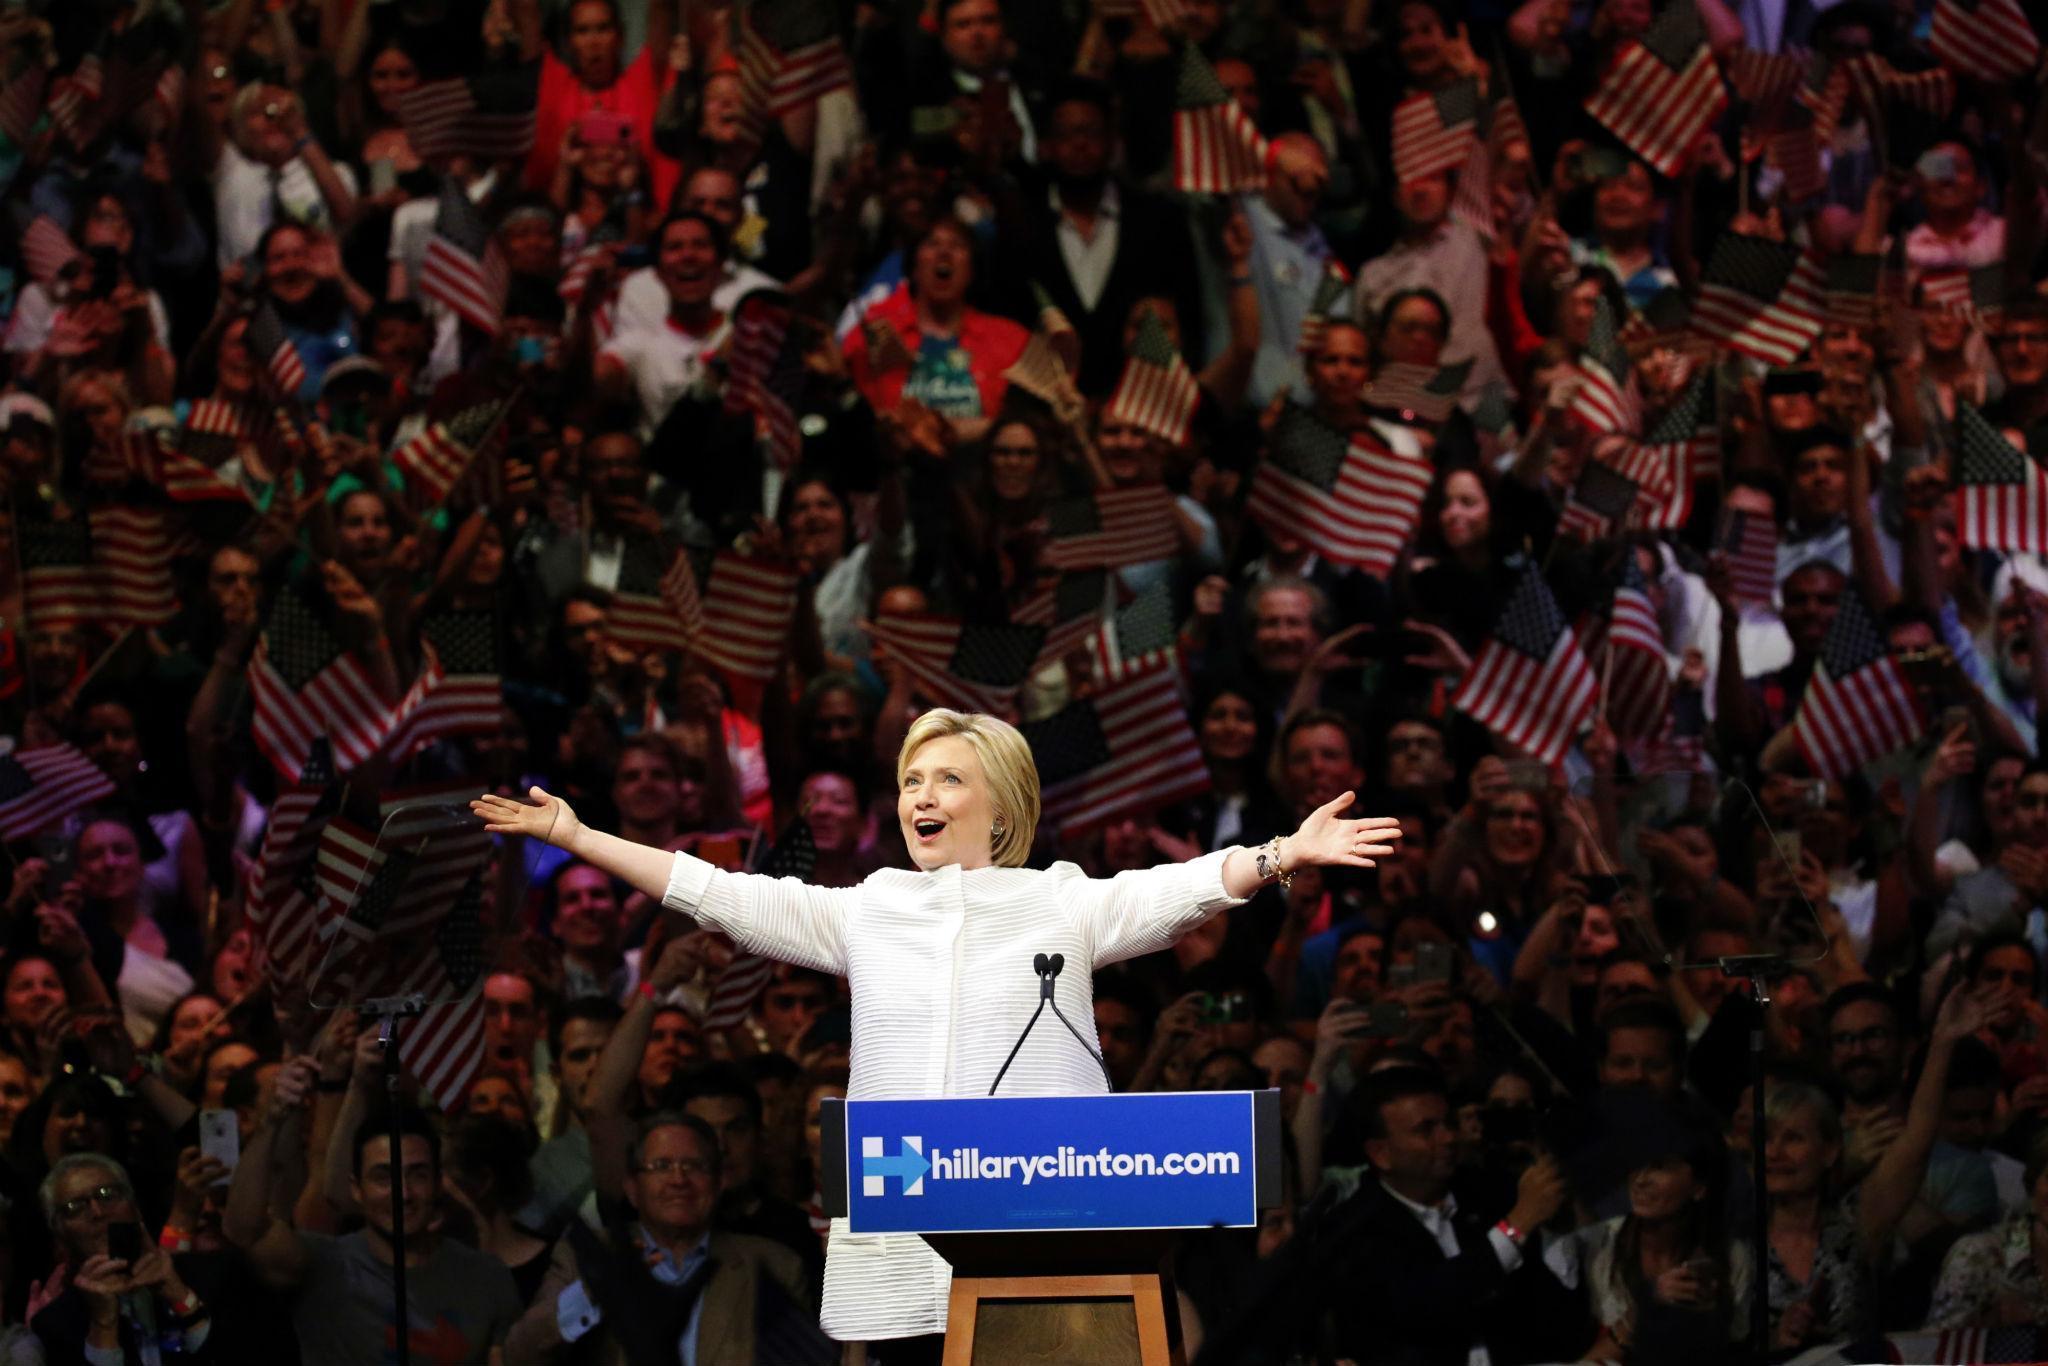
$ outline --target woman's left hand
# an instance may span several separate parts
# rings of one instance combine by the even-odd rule
[[[1287,839],[1284,854],[1291,868],[1311,864],[1365,867],[1375,866],[1377,859],[1391,854],[1401,833],[1398,817],[1345,818],[1340,814],[1351,807],[1357,794],[1348,790],[1309,815],[1295,833]]]

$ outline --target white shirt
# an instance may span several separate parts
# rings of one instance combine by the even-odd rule
[[[48,341],[54,322],[64,310],[41,282],[31,281],[20,290],[6,328],[4,350],[12,355],[41,350]],[[170,345],[170,328],[168,314],[161,298],[154,289],[144,290],[154,336],[158,344],[168,349]]]
[[[670,310],[670,297],[654,266],[645,266],[630,272],[620,284],[614,326],[614,337],[631,331],[658,328],[666,323]],[[711,300],[713,307],[728,316],[742,297],[754,290],[780,288],[780,281],[745,263],[729,262],[724,266],[724,278],[714,289]]]
[[[798,881],[724,872],[686,853],[676,854],[664,904],[724,933],[749,951],[851,979],[852,1023],[849,1099],[982,1096],[1038,1003],[1038,980],[1029,969],[1034,953],[1063,953],[1070,964],[1095,968],[1163,949],[1212,914],[1240,903],[1223,888],[1224,849],[1188,861],[1091,880],[1069,862],[1045,870],[985,868],[964,873],[957,865],[931,872],[879,870],[854,888],[822,889]],[[837,1340],[869,1340],[943,1332],[951,1268],[916,1235],[849,1234],[844,1218],[831,1221],[821,1324]],[[1003,1095],[1101,1094],[1103,1082],[1097,1062],[1062,1031],[1035,1031],[1004,1078]],[[1062,979],[1060,1005],[1073,1021],[1092,1020],[1092,984],[1085,970]]]
[[[692,335],[664,319],[657,327],[621,333],[605,344],[600,353],[621,363],[630,374],[638,400],[641,440],[650,440],[679,398],[702,383],[706,374],[706,359],[723,347],[730,330],[724,319],[702,336]]]
[[[1049,190],[1049,200],[1056,214],[1055,235],[1065,267],[1083,307],[1092,313],[1105,288],[1114,264],[1120,238],[1120,194],[1113,180],[1105,183],[1092,220],[1092,231],[1084,236],[1073,217],[1064,209],[1057,186]]]
[[[1393,1199],[1408,1209],[1435,1239],[1447,1258],[1456,1258],[1462,1253],[1452,1221],[1458,1208],[1455,1197],[1447,1194],[1438,1206],[1424,1206],[1403,1196],[1382,1181],[1382,1189]],[[1522,1263],[1521,1249],[1497,1228],[1488,1230],[1488,1241],[1503,1271],[1511,1275]],[[1468,1366],[1491,1366],[1490,1353],[1483,1343],[1473,1344],[1468,1354]]]
[[[218,237],[217,263],[224,268],[247,257],[276,218],[272,182],[273,168],[248,158],[231,140],[224,142],[212,173]],[[277,171],[275,198],[293,220],[331,233],[335,227],[332,215],[304,158],[295,158]],[[357,188],[351,168],[338,162],[333,167],[336,176],[353,196]]]

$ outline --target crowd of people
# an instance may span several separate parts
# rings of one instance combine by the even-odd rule
[[[2048,767],[2036,749],[2048,659],[2048,305],[2039,291],[2048,125],[2030,2],[1525,0],[893,0],[29,0],[0,12],[0,347],[0,828],[10,860],[0,984],[0,1358],[12,1363],[291,1362],[437,1362],[913,1360],[925,1348],[824,1338],[820,1104],[846,1095],[852,1032],[842,980],[752,955],[557,849],[503,837],[405,915],[447,1001],[407,1047],[346,1006],[333,948],[409,894],[378,876],[428,848],[371,849],[380,819],[413,803],[546,788],[625,839],[839,888],[910,860],[896,815],[899,745],[932,705],[1000,714],[1030,737],[1048,793],[1030,864],[1069,860],[1093,878],[1269,839],[1345,792],[1403,824],[1399,851],[1374,869],[1312,869],[1095,980],[1096,1035],[1116,1090],[1280,1089],[1287,1197],[1259,1228],[1188,1236],[1174,1263],[1190,1359],[1219,1362],[1726,1362],[1746,1346],[1757,1302],[1779,1359],[2037,1360],[2048,1309]],[[393,1257],[404,1243],[408,1317],[392,1316]]]

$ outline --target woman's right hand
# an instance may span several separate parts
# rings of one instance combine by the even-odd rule
[[[16,866],[7,905],[10,913],[36,904],[41,894],[43,880],[49,870],[49,865],[44,859],[31,857],[22,861]]]
[[[568,848],[581,828],[580,821],[567,803],[536,785],[529,789],[530,804],[487,793],[470,803],[472,811],[484,820],[487,832],[533,838],[560,848]]]
[[[1689,1263],[1682,1263],[1669,1267],[1654,1280],[1651,1291],[1660,1303],[1680,1308],[1695,1308],[1701,1306],[1707,1298],[1705,1285]]]

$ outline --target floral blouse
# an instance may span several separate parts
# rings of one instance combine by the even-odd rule
[[[2031,1209],[2021,1209],[1991,1228],[1959,1238],[1946,1255],[1933,1296],[1927,1327],[1933,1329],[2048,1323],[2048,1288],[2035,1258],[2030,1235]],[[2009,1310],[2000,1307],[2008,1302],[2014,1307]]]
[[[1770,1316],[1773,1326],[1789,1306],[1811,1296],[1817,1314],[1811,1341],[1832,1341],[1857,1337],[1873,1322],[1872,1282],[1858,1227],[1855,1193],[1824,1208],[1810,1280],[1798,1282],[1785,1267],[1774,1248],[1768,1249],[1767,1287]]]

